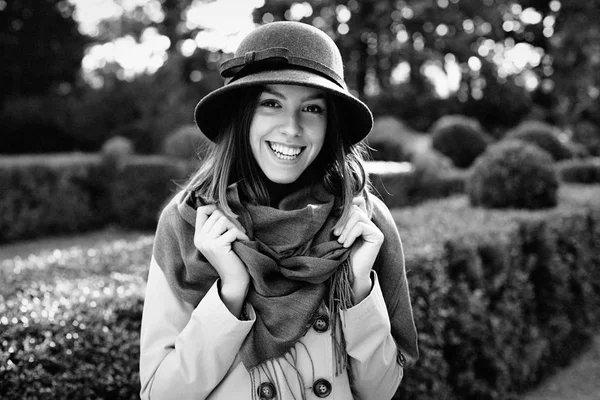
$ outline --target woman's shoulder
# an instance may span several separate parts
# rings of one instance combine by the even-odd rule
[[[185,221],[190,224],[195,223],[195,210],[187,203],[187,199],[189,196],[189,192],[183,188],[182,190],[176,193],[166,204],[161,211],[158,222],[159,227],[162,225],[177,225]]]
[[[382,230],[393,229],[397,229],[396,224],[391,212],[385,203],[376,195],[372,193],[368,192],[366,195],[369,206],[371,218],[374,223]]]

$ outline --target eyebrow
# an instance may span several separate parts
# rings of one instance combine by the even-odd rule
[[[284,94],[274,89],[267,87],[265,87],[262,93],[267,93],[285,100],[286,96]],[[302,99],[302,102],[306,101],[315,100],[325,100],[325,95],[322,91],[317,93],[306,97]]]

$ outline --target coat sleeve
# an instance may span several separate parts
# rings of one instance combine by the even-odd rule
[[[369,295],[358,304],[347,310],[341,310],[342,330],[346,344],[346,349],[352,370],[352,390],[356,399],[367,400],[389,400],[394,394],[401,382],[403,375],[403,368],[397,361],[397,346],[391,334],[390,322],[377,275],[373,270],[372,274],[373,286]]]
[[[205,399],[220,382],[230,369],[243,342],[253,325],[255,318],[253,310],[248,310],[250,321],[241,321],[231,314],[220,298],[218,290],[219,281],[215,282],[204,297],[196,307],[179,299],[174,293],[160,267],[154,258],[151,262],[142,317],[140,348],[141,352],[140,361],[141,399]]]
[[[347,310],[340,312],[343,320],[342,327],[353,374],[353,391],[358,399],[376,399],[389,400],[395,393],[403,377],[403,367],[413,365],[418,358],[417,334],[413,316],[406,275],[402,244],[394,221],[388,209],[379,199],[372,198],[373,209],[372,218],[384,235],[385,239],[372,271],[373,285],[371,292],[362,302]]]

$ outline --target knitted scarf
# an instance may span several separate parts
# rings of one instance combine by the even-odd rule
[[[285,355],[310,327],[312,318],[322,301],[329,301],[332,325],[338,311],[350,305],[347,298],[350,275],[348,261],[349,250],[340,245],[331,231],[340,217],[334,210],[335,197],[320,184],[310,185],[286,196],[274,207],[249,204],[240,200],[237,184],[228,187],[227,196],[228,203],[246,231],[250,241],[235,241],[231,247],[248,269],[252,281],[246,300],[255,310],[256,320],[240,351],[241,360],[249,371],[264,362]],[[178,199],[177,207],[166,207],[159,222],[154,245],[153,255],[177,296],[195,307],[218,278],[218,274],[193,244],[196,211],[192,192]],[[400,348],[407,349],[411,363],[417,358],[416,339],[400,248],[400,258],[390,260],[401,267],[387,268],[390,275],[382,278],[394,278],[388,285],[380,279],[384,296],[389,295],[392,302],[388,308],[391,318],[393,334]],[[333,343],[340,367],[339,353],[345,353],[343,343]]]

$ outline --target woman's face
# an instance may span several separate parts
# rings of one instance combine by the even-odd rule
[[[276,183],[283,184],[291,183],[297,180],[306,169],[315,159],[323,146],[327,125],[327,114],[325,97],[322,90],[302,86],[290,85],[268,85],[260,95],[250,128],[249,137],[251,149],[256,161],[267,178]]]

